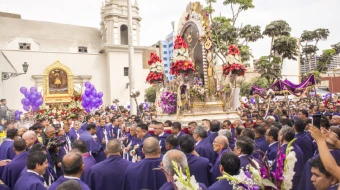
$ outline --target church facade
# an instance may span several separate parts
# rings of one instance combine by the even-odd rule
[[[128,30],[127,1],[123,0],[111,0],[104,3],[101,9],[101,20],[99,29],[95,28],[78,26],[47,22],[24,20],[17,15],[0,14],[0,72],[5,72],[22,73],[22,64],[26,61],[29,65],[27,73],[7,80],[0,81],[0,98],[6,98],[10,109],[21,109],[21,99],[25,97],[20,93],[19,89],[23,86],[29,88],[35,85],[39,91],[43,92],[43,74],[44,70],[55,62],[59,62],[73,72],[73,86],[75,91],[80,92],[84,92],[84,82],[89,81],[95,86],[97,90],[104,93],[103,100],[106,105],[112,104],[112,100],[117,97],[124,106],[129,105],[129,69],[133,69],[136,71],[135,82],[136,87],[140,90],[141,94],[138,100],[140,103],[144,101],[144,89],[149,86],[144,82],[148,72],[147,64],[143,64],[143,52],[145,57],[145,52],[150,52],[150,48],[140,46],[140,24],[139,9],[137,4],[132,5],[133,19],[133,41],[135,49],[134,53],[133,68],[129,68],[128,55]]]

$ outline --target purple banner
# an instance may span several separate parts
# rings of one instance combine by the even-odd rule
[[[301,83],[297,85],[287,80],[287,79],[284,81],[283,82],[285,85],[288,91],[295,96],[299,97],[304,94],[304,93],[308,87],[314,86],[316,84],[315,77],[314,75],[311,75],[307,78]]]

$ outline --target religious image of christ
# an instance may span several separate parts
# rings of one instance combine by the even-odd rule
[[[52,70],[49,74],[49,80],[48,85],[49,83],[49,93],[52,94],[67,94],[68,92],[68,81],[66,72],[60,69],[54,69],[56,70]]]

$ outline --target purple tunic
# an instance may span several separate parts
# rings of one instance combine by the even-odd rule
[[[213,183],[217,181],[217,177],[221,176],[222,174],[220,172],[220,166],[219,168],[220,164],[221,158],[223,154],[223,153],[232,151],[228,148],[224,148],[218,155],[215,164],[214,162],[212,177],[213,175]]]
[[[266,152],[269,146],[269,145],[266,141],[266,139],[264,135],[263,137],[261,137],[257,139],[255,139],[255,142],[257,145],[261,150],[261,151]]]
[[[102,140],[104,139],[105,140],[109,140],[105,126],[102,127],[98,126],[96,128],[97,144],[101,144],[103,148],[95,155],[94,156],[95,159],[97,163],[98,163],[106,159],[106,155],[105,155],[104,151],[106,148],[106,144],[102,144]],[[106,139],[105,137],[106,135]]]
[[[216,182],[207,189],[211,190],[233,190],[233,186],[230,184],[228,180],[220,180]]]
[[[80,135],[79,129],[77,130],[74,129],[76,128],[71,128],[68,135],[70,138],[71,142],[75,141],[76,139],[77,141],[78,135]]]
[[[276,142],[275,143],[269,146],[266,152],[267,157],[268,155],[268,160],[270,161],[274,161],[276,158],[277,153],[279,144],[280,143]]]
[[[90,135],[89,131],[85,131],[80,137],[79,140],[81,140],[85,141],[86,145],[88,149],[91,153],[92,154],[96,154],[102,150],[102,145],[97,143],[93,138],[91,134]]]
[[[96,162],[93,156],[88,153],[86,153],[82,155],[83,160],[84,164],[84,171],[80,179],[83,181],[86,179],[88,171],[92,166],[96,164]]]
[[[306,161],[313,157],[314,153],[313,143],[312,140],[308,134],[304,132],[300,133],[295,134],[295,138],[297,138],[296,142],[295,140],[296,145],[298,145],[300,147],[304,154],[305,159],[305,163]]]
[[[164,175],[162,171],[158,170],[153,170],[154,168],[158,168],[163,159],[159,158],[145,158],[139,162],[132,164],[129,165],[125,174],[124,179],[123,186],[122,190],[136,190],[138,189],[159,190],[161,187],[166,181],[165,175]]]
[[[192,154],[186,154],[187,159],[190,172],[191,175],[194,175],[197,182],[205,184],[207,187],[211,185],[212,184],[211,180],[212,182],[211,176],[212,178],[212,169],[213,171],[212,165],[209,161],[209,160],[203,157],[199,157]]]
[[[13,142],[15,142],[11,139],[6,138],[0,146],[0,160],[10,159],[11,161],[15,156],[15,154],[13,148]],[[1,166],[0,169],[0,178],[2,175],[2,171],[3,173],[4,166]]]
[[[163,186],[158,190],[175,190],[173,184],[171,182],[167,182],[163,184]],[[208,190],[208,188],[206,187],[207,186],[201,183],[199,183],[199,188],[200,186],[202,190]],[[196,175],[195,178],[196,180]]]
[[[254,160],[254,161],[259,163],[259,161],[251,156],[247,155],[241,155],[239,156],[240,160],[240,168],[244,168],[244,170],[247,166],[248,164],[249,166],[250,162],[251,159]]]
[[[198,154],[203,157],[207,158],[210,162],[211,163],[215,163],[215,153],[213,149],[212,145],[209,140],[208,138],[204,138],[199,142],[196,145],[195,149]]]
[[[218,133],[216,132],[212,132],[210,133],[212,134],[207,137],[209,140],[211,144],[212,144],[214,140],[218,135]]]
[[[0,184],[0,190],[12,190],[4,184]]]
[[[177,140],[178,139],[182,136],[186,134],[185,133],[181,131],[180,132],[177,136]]]
[[[138,158],[139,157],[142,159],[146,158],[145,157],[145,156],[142,151],[143,145],[144,140],[149,137],[153,137],[149,134],[151,133],[146,133],[146,134],[142,139],[138,140],[137,144],[140,146],[138,147],[136,153]]]
[[[66,178],[63,176],[62,176],[58,178],[58,180],[53,183],[48,189],[49,190],[56,190],[57,187],[64,182],[70,180],[74,180],[78,182],[81,185],[82,189],[83,190],[91,190],[84,182],[77,178],[71,178],[73,179],[67,178]]]
[[[2,180],[9,188],[13,188],[16,182],[17,181],[22,170],[25,168],[28,155],[28,152],[25,151],[15,156],[13,160],[5,166],[2,176]]]
[[[310,160],[312,159],[309,159],[304,166],[304,170],[303,168],[301,179],[299,183],[299,189],[302,189],[315,190],[315,188],[311,181],[312,174],[311,171]],[[331,150],[330,152],[335,160],[340,160],[340,150]],[[318,156],[320,155],[318,154],[313,157],[314,158]]]
[[[46,190],[45,186],[44,185],[44,181],[43,177],[40,176],[34,173],[30,172],[26,172],[25,174],[21,175],[17,181],[17,182],[14,187],[13,190]]]
[[[117,189],[122,189],[123,182],[125,173],[127,168],[127,167],[132,163],[128,161],[123,159],[119,156],[109,156],[107,159],[95,165],[89,169],[86,177],[85,182],[90,188],[92,190],[112,190],[112,188]]]
[[[169,136],[169,134],[168,133],[164,131],[164,134],[162,136],[158,136],[158,138],[160,142],[159,145],[160,143],[161,149],[161,153],[164,154],[165,154],[166,150],[165,143],[167,136]]]

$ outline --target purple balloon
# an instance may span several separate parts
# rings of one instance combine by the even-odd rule
[[[30,91],[33,92],[37,92],[36,86],[35,88],[34,86],[30,88]]]
[[[37,111],[38,109],[38,107],[34,105],[33,104],[32,109],[33,111]]]
[[[85,108],[85,111],[88,113],[90,113],[90,109],[89,108]]]
[[[88,88],[89,89],[91,90],[94,89],[94,85],[90,84]]]
[[[26,98],[29,98],[31,94],[28,90],[24,95],[25,95]]]
[[[16,115],[15,118],[15,120],[20,120],[20,115]]]
[[[92,99],[91,101],[91,105],[95,105],[97,103],[96,99]]]
[[[91,83],[87,81],[86,83],[85,81],[85,87],[88,88],[90,87]]]
[[[24,97],[21,101],[22,105],[24,105],[25,98]]]
[[[30,100],[26,98],[22,99],[23,102],[22,102],[24,106],[29,106],[30,104]]]
[[[32,103],[36,101],[35,100],[37,99],[37,97],[35,94],[31,94],[31,97],[30,95],[29,99]]]
[[[86,89],[85,92],[86,97],[87,96],[91,95],[91,90],[90,89]]]
[[[37,94],[38,99],[42,97],[42,95],[39,91]]]
[[[18,110],[17,110],[14,112],[15,117],[17,114],[18,116],[20,111]]]
[[[102,98],[103,97],[103,93],[101,92],[100,91],[97,95],[98,98]]]
[[[25,87],[21,87],[20,90],[21,93],[24,94],[27,92],[27,88]]]
[[[95,88],[93,88],[91,94],[93,95],[91,96],[97,97],[97,92]]]
[[[25,111],[29,111],[30,110],[30,106],[23,106],[23,108]]]
[[[42,98],[38,98],[40,99],[36,100],[35,105],[36,106],[38,107],[43,104],[43,99]]]
[[[127,109],[130,109],[130,105],[129,106],[128,104]]]
[[[99,105],[100,106],[104,103],[102,102],[104,101],[100,100]]]

